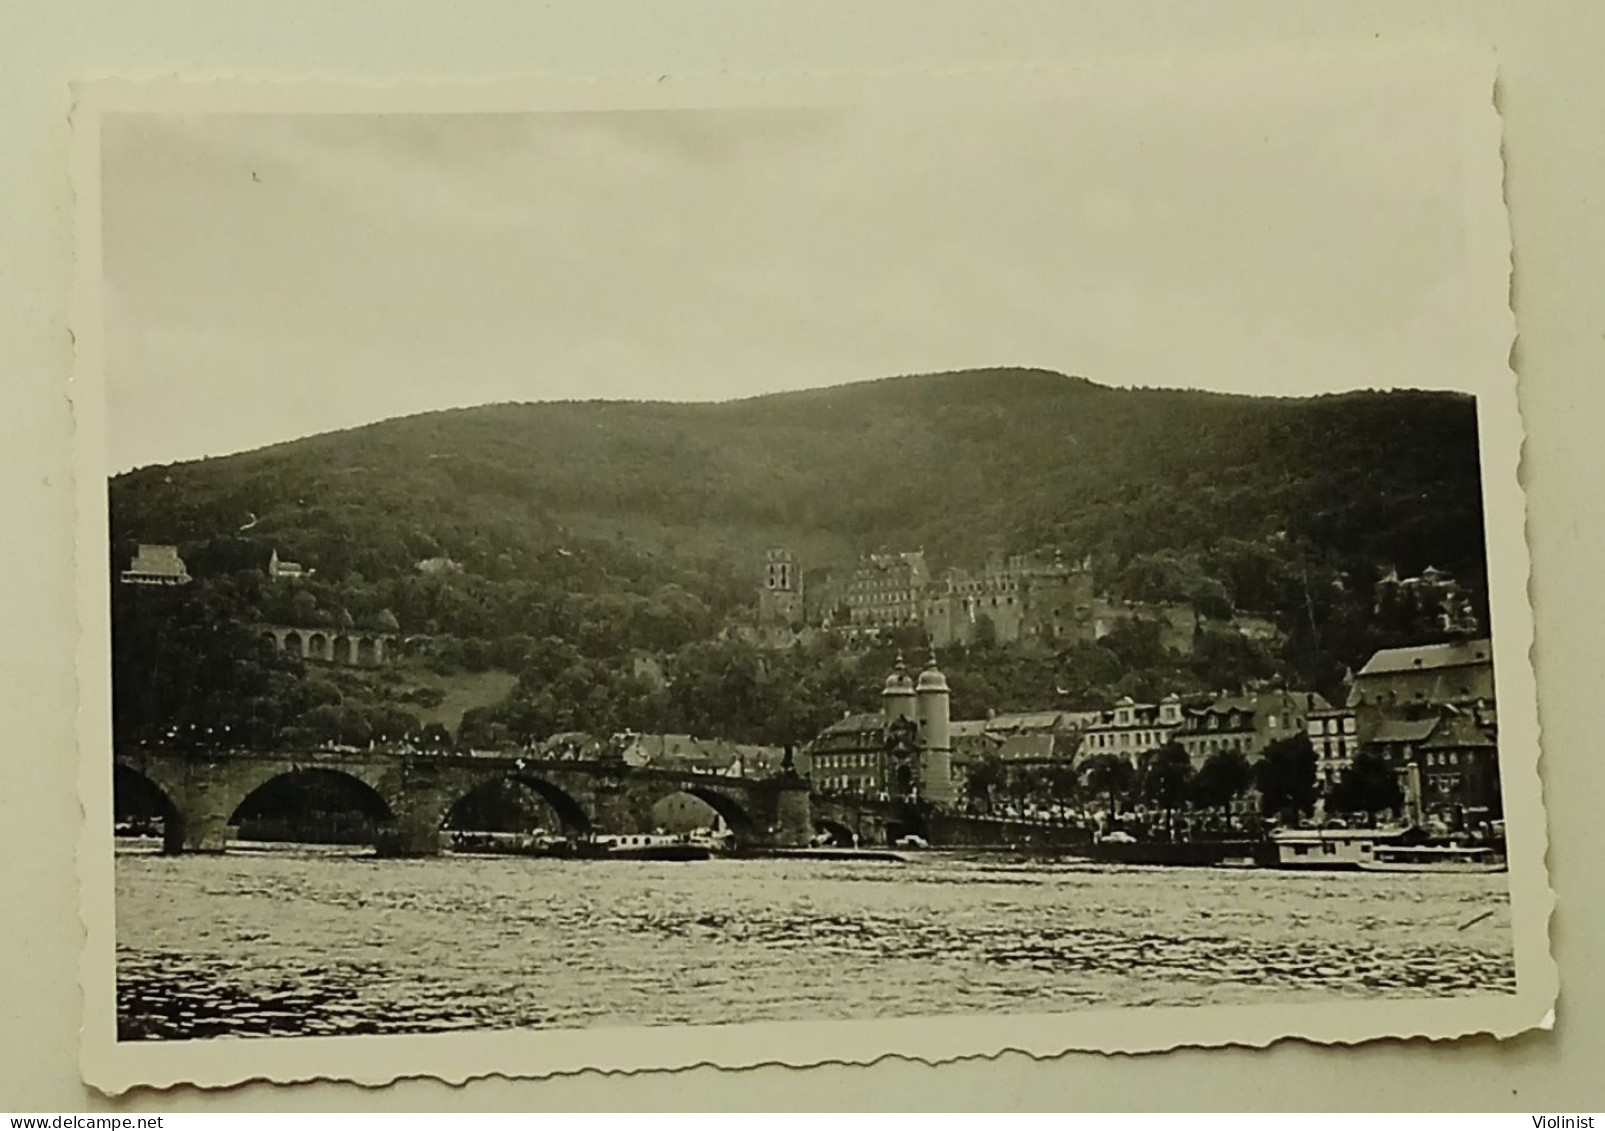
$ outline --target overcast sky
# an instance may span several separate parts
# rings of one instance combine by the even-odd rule
[[[1466,306],[1459,145],[1442,104],[1359,87],[1278,98],[1249,88],[1154,100],[1128,94],[963,110],[739,110],[435,116],[109,116],[102,134],[105,302],[111,469],[224,453],[421,410],[494,401],[582,398],[718,399],[908,373],[990,365],[1045,366],[1112,384],[1192,386],[1277,394],[1387,385],[1454,385]]]

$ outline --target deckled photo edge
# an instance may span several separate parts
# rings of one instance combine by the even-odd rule
[[[218,101],[268,112],[296,87],[224,84],[226,94],[193,83],[111,84],[81,86],[73,118],[73,157],[78,236],[73,331],[78,355],[72,389],[77,450],[80,549],[76,566],[83,595],[79,610],[80,782],[85,824],[78,843],[86,945],[82,963],[85,1017],[83,1064],[86,1081],[109,1092],[190,1082],[212,1088],[252,1080],[346,1079],[373,1086],[416,1074],[457,1081],[498,1074],[516,1076],[715,1065],[866,1063],[887,1055],[934,1061],[1018,1051],[1040,1057],[1075,1051],[1149,1052],[1178,1047],[1264,1046],[1288,1038],[1342,1045],[1392,1037],[1448,1038],[1484,1033],[1505,1037],[1549,1024],[1558,988],[1548,941],[1548,919],[1554,904],[1543,859],[1547,847],[1539,771],[1524,505],[1517,473],[1523,435],[1510,367],[1478,393],[1490,573],[1503,579],[1490,587],[1504,711],[1512,742],[1500,752],[1512,820],[1511,893],[1518,971],[1518,993],[1485,1001],[1389,1001],[1293,1007],[1211,1007],[1198,1011],[1149,1010],[883,1022],[810,1022],[665,1030],[568,1031],[372,1038],[312,1038],[132,1045],[114,1039],[111,839],[109,827],[110,777],[97,751],[109,740],[109,676],[105,669],[106,612],[104,411],[99,313],[99,126],[103,113],[192,103],[191,112],[216,113]],[[461,102],[499,103],[502,110],[531,110],[530,83],[475,86]],[[1502,199],[1497,237],[1487,233],[1487,251],[1509,267],[1510,251]],[[1499,165],[1497,114],[1491,146],[1479,145],[1469,156]],[[375,113],[387,93],[366,87],[354,99]],[[605,82],[583,87],[599,109],[609,105]],[[621,104],[628,107],[652,87],[628,81]],[[761,82],[768,104],[785,105],[779,82]],[[399,87],[392,93],[409,109],[419,109],[418,92]],[[682,1048],[687,1034],[714,1051],[689,1055]],[[315,95],[326,111],[340,108],[326,86]],[[593,1046],[594,1058],[565,1057],[564,1048]],[[992,1037],[993,1022],[1011,1029],[1008,1037]],[[810,1041],[803,1031],[818,1028],[825,1035]],[[449,95],[438,85],[421,96]]]

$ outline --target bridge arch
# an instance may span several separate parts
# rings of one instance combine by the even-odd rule
[[[152,824],[155,819],[160,819],[164,853],[176,853],[182,850],[184,835],[184,820],[170,788],[142,770],[121,762],[113,762],[113,819],[120,827],[125,821],[135,826]]]
[[[336,843],[377,843],[397,819],[390,802],[370,782],[339,768],[295,765],[271,768],[255,780],[238,783],[225,826],[231,830],[242,827],[288,839],[305,832],[317,832],[320,838]]]
[[[685,794],[704,803],[717,814],[727,828],[740,840],[746,840],[761,831],[759,824],[742,801],[725,792],[699,783],[677,782],[671,783],[653,800],[654,807],[667,799],[680,794]]]
[[[592,830],[592,820],[585,807],[568,792],[545,778],[527,773],[511,772],[486,777],[459,794],[444,807],[441,814],[441,828],[447,827],[453,816],[467,800],[497,787],[512,784],[527,788],[545,802],[556,815],[564,832],[584,836]]]
[[[831,838],[832,844],[838,847],[855,847],[859,842],[859,836],[854,830],[844,823],[828,818],[816,818],[813,823],[816,832],[828,834]]]

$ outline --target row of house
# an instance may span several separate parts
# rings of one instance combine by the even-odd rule
[[[955,750],[962,749],[968,760],[992,755],[1009,764],[1028,764],[1111,755],[1131,760],[1172,742],[1184,748],[1196,769],[1215,753],[1234,750],[1255,761],[1270,743],[1304,731],[1309,718],[1331,707],[1319,693],[1270,689],[1238,694],[1187,698],[1172,694],[1155,703],[1138,703],[1126,696],[1106,710],[1030,712],[954,722]]]
[[[1498,814],[1500,802],[1492,657],[1489,641],[1481,639],[1378,651],[1351,679],[1343,705],[1337,707],[1317,692],[1274,687],[1188,698],[1172,694],[1154,703],[1137,703],[1128,697],[1103,710],[1022,712],[956,720],[950,724],[951,772],[956,793],[970,769],[991,758],[1014,770],[1069,764],[1104,754],[1135,761],[1144,754],[1173,743],[1185,750],[1196,770],[1214,755],[1233,750],[1256,763],[1272,743],[1304,733],[1315,752],[1318,784],[1325,790],[1336,785],[1363,749],[1377,753],[1401,775],[1412,766],[1420,778],[1423,810],[1441,815]],[[889,716],[883,711],[846,716],[819,734],[798,763],[827,788],[863,795],[898,795],[898,785],[888,777]]]
[[[626,731],[608,735],[574,732],[557,733],[529,748],[536,758],[557,761],[620,760],[632,767],[653,767],[733,777],[768,777],[781,772],[784,764],[784,748],[675,733],[644,733]]]

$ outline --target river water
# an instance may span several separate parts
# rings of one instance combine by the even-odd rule
[[[186,857],[120,851],[116,863],[119,1032],[122,1039],[177,1039],[229,1035],[306,1035],[880,1017],[942,1013],[1066,1011],[1088,1006],[1285,1002],[1332,997],[1445,996],[1516,989],[1505,875],[1378,875],[1010,863],[925,854],[903,864],[772,859],[666,863],[457,856],[406,862],[312,848]]]

